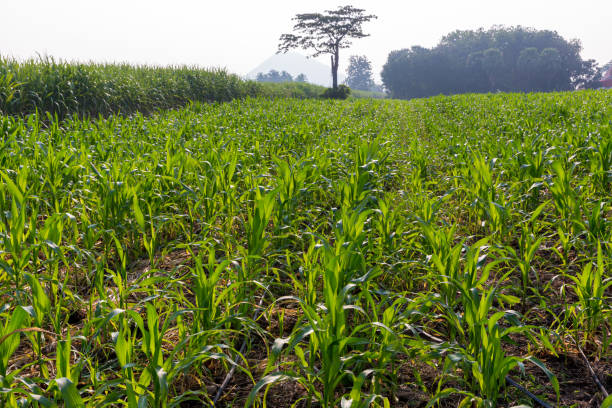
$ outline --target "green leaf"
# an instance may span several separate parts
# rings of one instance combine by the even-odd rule
[[[249,394],[248,398],[245,405],[246,408],[250,407],[253,403],[255,399],[258,392],[263,388],[271,385],[277,382],[287,380],[292,380],[296,378],[288,374],[284,373],[275,373],[266,376],[257,383]]]
[[[52,401],[47,398],[43,396],[38,394],[30,393],[29,395],[31,399],[35,401],[45,407],[52,407],[55,405]]]
[[[157,379],[162,395],[166,396],[168,392],[168,388],[167,373],[163,368],[160,367],[156,369],[156,373]]]
[[[136,221],[142,231],[144,232],[145,228],[145,221],[144,216],[140,208],[137,195],[134,192],[133,201],[133,208]]]
[[[560,392],[558,380],[556,376],[545,366],[545,364],[538,359],[532,356],[531,356],[526,359],[530,361],[540,368],[547,376],[551,382],[552,385],[558,400],[560,397]]]
[[[33,304],[36,314],[36,320],[40,326],[44,316],[48,314],[51,304],[49,299],[41,285],[38,279],[36,279],[30,274],[24,274],[26,280],[30,286],[32,292]]]
[[[70,334],[68,333],[66,340],[59,340],[57,343],[56,360],[57,370],[57,374],[63,377],[69,378],[71,377],[70,356],[71,347]]]
[[[21,329],[27,325],[29,318],[27,311],[21,307],[17,307],[13,312],[10,320],[7,325],[3,328],[0,325],[0,356],[1,360],[0,369],[4,370],[7,367],[9,359],[18,347],[20,343],[20,333],[19,329]]]
[[[85,406],[78,391],[76,387],[68,378],[63,377],[61,378],[57,378],[56,382],[59,388],[65,403],[66,408],[84,408]]]
[[[600,407],[601,408],[612,408],[612,395],[610,395],[606,398],[605,398]]]
[[[8,189],[11,194],[17,201],[20,205],[22,205],[24,201],[24,196],[20,189],[19,188],[12,180],[8,175],[3,172],[0,171],[0,175],[4,180]]]

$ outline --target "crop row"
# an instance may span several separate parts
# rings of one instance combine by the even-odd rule
[[[172,67],[136,66],[125,64],[72,63],[55,60],[49,57],[21,61],[0,57],[0,113],[11,115],[24,115],[39,112],[47,112],[61,119],[69,115],[76,115],[96,117],[113,113],[131,114],[135,112],[150,113],[162,109],[181,108],[191,102],[224,102],[251,96],[309,98],[318,98],[325,88],[309,84],[262,84],[245,80],[222,69],[203,69],[196,67],[180,66]]]
[[[185,109],[95,120],[42,121],[38,116],[0,118],[0,359],[0,401],[7,406],[201,406],[264,406],[407,406],[411,403],[492,407],[528,403],[525,396],[505,386],[509,376],[554,404],[582,403],[569,386],[574,381],[596,402],[605,397],[585,369],[582,379],[571,378],[567,362],[583,351],[609,390],[611,369],[612,159],[612,94],[606,91],[539,95],[472,95],[409,101],[309,101],[248,99],[215,105],[194,104]]]

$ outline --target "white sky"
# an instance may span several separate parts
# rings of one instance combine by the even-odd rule
[[[465,0],[461,1],[423,0],[356,0],[334,1],[312,0],[308,1],[274,0],[246,1],[164,0],[0,0],[0,55],[22,58],[34,56],[39,53],[67,60],[170,64],[194,64],[205,67],[222,67],[239,74],[245,74],[275,52],[280,34],[290,32],[293,25],[291,18],[297,13],[327,10],[347,4],[363,8],[380,18],[363,26],[370,37],[355,41],[351,49],[342,50],[340,70],[344,71],[349,54],[366,54],[373,63],[375,74],[379,73],[390,51],[415,45],[434,46],[444,34],[457,29],[489,28],[493,24],[517,25],[556,30],[566,39],[579,38],[584,46],[582,58],[595,58],[601,65],[612,59],[612,0],[504,0]],[[328,58],[322,58],[322,62],[328,63]]]

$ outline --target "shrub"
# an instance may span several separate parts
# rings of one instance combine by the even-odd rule
[[[327,88],[321,95],[322,98],[333,99],[342,99],[340,100],[346,99],[350,96],[351,90],[347,85],[340,84],[337,89]]]

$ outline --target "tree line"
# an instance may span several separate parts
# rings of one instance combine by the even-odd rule
[[[271,82],[275,83],[290,82],[307,82],[307,78],[305,74],[301,73],[294,78],[291,74],[286,71],[279,71],[272,69],[267,73],[259,72],[256,76],[256,81],[261,82]]]
[[[579,39],[566,40],[554,31],[520,27],[509,27],[495,26],[490,29],[468,30],[457,30],[443,37],[439,44],[432,48],[416,46],[391,52],[381,74],[384,86],[393,98],[412,98],[443,94],[490,92],[502,91],[513,92],[562,91],[591,85],[597,73],[597,63],[593,60],[583,60],[580,55],[582,48]]]

